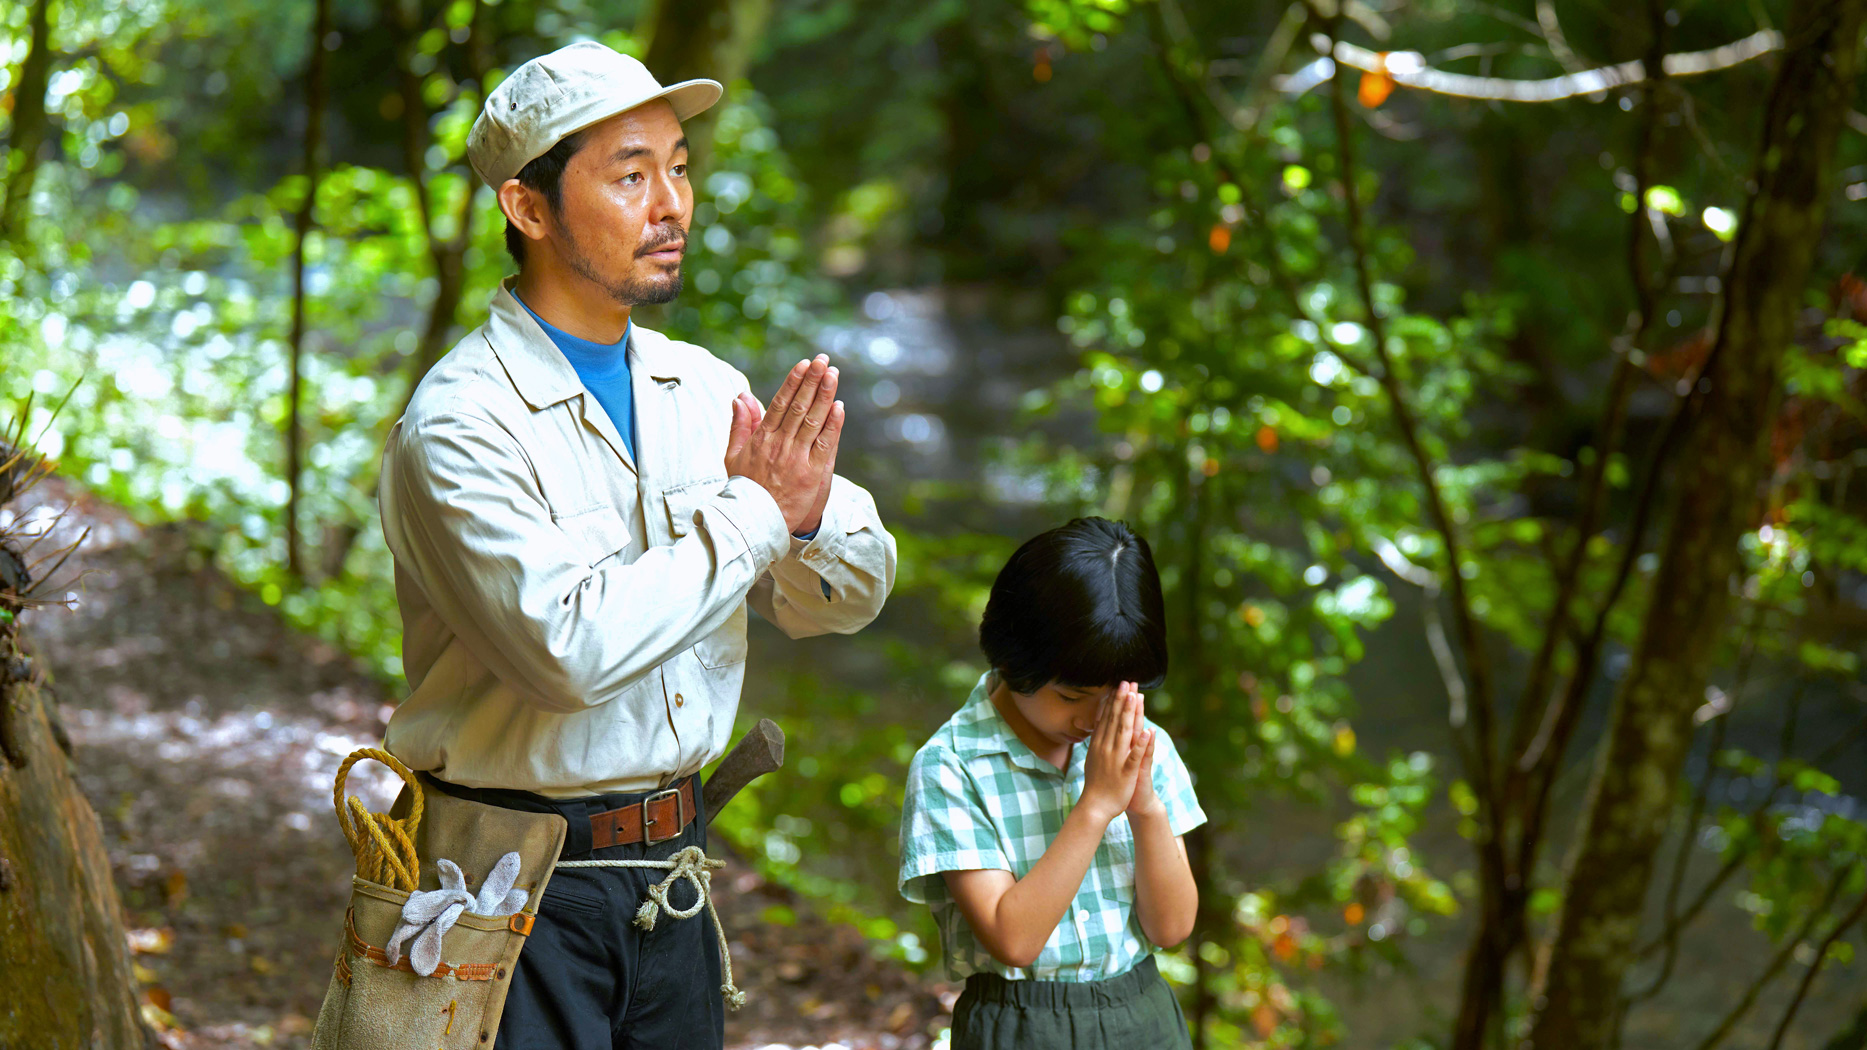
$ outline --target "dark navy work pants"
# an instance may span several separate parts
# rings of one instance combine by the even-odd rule
[[[533,929],[521,951],[493,1050],[718,1050],[724,1045],[723,977],[717,935],[705,910],[685,920],[660,913],[652,931],[643,931],[633,923],[650,887],[668,877],[664,868],[557,868],[547,884]],[[517,790],[474,789],[425,778],[443,791],[472,801],[530,812],[554,812],[566,817],[569,830],[560,860],[667,859],[686,846],[706,846],[704,810],[677,838],[647,846],[640,843],[592,850],[589,815],[636,803],[655,793],[611,794],[563,801]],[[696,904],[696,889],[684,878],[671,887],[668,903],[683,910]],[[696,783],[693,794],[698,806],[702,795]]]

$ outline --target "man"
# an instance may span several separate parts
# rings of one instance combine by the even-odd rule
[[[663,859],[706,840],[695,773],[727,748],[745,674],[747,603],[791,637],[859,630],[876,617],[894,581],[895,546],[866,491],[832,473],[845,418],[834,369],[823,355],[794,367],[766,409],[751,396],[744,376],[701,349],[632,325],[631,307],[677,296],[694,198],[680,121],[714,104],[723,92],[709,79],[662,87],[640,63],[594,43],[579,43],[524,64],[490,94],[467,139],[470,163],[497,194],[518,272],[493,297],[490,320],[458,343],[425,377],[387,443],[379,495],[405,629],[404,660],[412,691],[387,726],[386,747],[440,790],[482,803],[564,816],[570,828],[559,860]],[[498,1050],[722,1046],[724,1028],[718,939],[705,919],[632,926],[647,889],[666,872],[579,866],[552,874],[498,1023]],[[671,905],[694,906],[695,889],[676,881]]]

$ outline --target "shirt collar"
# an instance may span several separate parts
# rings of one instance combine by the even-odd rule
[[[988,685],[992,674],[988,671],[979,680],[954,722],[954,751],[963,757],[974,757],[992,754],[1003,754],[1016,766],[1035,773],[1062,776],[1069,772],[1068,768],[1060,770],[1039,756],[1022,741],[991,700]],[[1077,764],[1077,756],[1072,752],[1071,768]]]
[[[581,393],[585,389],[575,370],[523,304],[511,293],[516,277],[508,277],[493,296],[487,330],[487,340],[521,396],[535,411],[557,404]],[[629,341],[630,366],[647,368],[649,377],[660,380],[679,380],[681,376],[684,355],[677,353],[664,335],[630,324]]]

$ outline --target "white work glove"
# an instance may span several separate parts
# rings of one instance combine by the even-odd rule
[[[437,862],[441,889],[412,893],[405,903],[397,926],[385,950],[391,967],[399,963],[403,944],[409,941],[409,961],[414,973],[430,976],[439,965],[442,939],[463,912],[470,909],[476,914],[492,917],[510,916],[522,909],[529,899],[527,891],[513,887],[520,868],[520,855],[514,850],[500,858],[483,882],[477,898],[467,892],[463,874],[452,861],[442,859]]]

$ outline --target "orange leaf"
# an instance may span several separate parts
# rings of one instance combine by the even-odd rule
[[[1387,53],[1383,52],[1376,57],[1380,65],[1380,70],[1364,72],[1360,80],[1358,91],[1358,99],[1363,106],[1371,109],[1379,107],[1391,95],[1396,83],[1386,69]]]
[[[1272,945],[1272,953],[1278,961],[1287,962],[1294,957],[1297,951],[1297,945],[1295,939],[1286,932],[1276,937]]]
[[[1261,1003],[1250,1015],[1252,1025],[1260,1039],[1269,1039],[1276,1029],[1278,1024],[1278,1017],[1276,1011],[1267,1003]]]
[[[1365,916],[1365,910],[1359,902],[1351,902],[1344,910],[1344,920],[1351,925],[1359,925]]]
[[[1260,427],[1255,436],[1256,443],[1261,450],[1266,453],[1275,453],[1279,446],[1279,437],[1275,429],[1268,424]]]
[[[1231,239],[1231,232],[1228,225],[1222,223],[1214,226],[1211,230],[1209,236],[1209,246],[1214,254],[1223,254],[1228,250]]]

